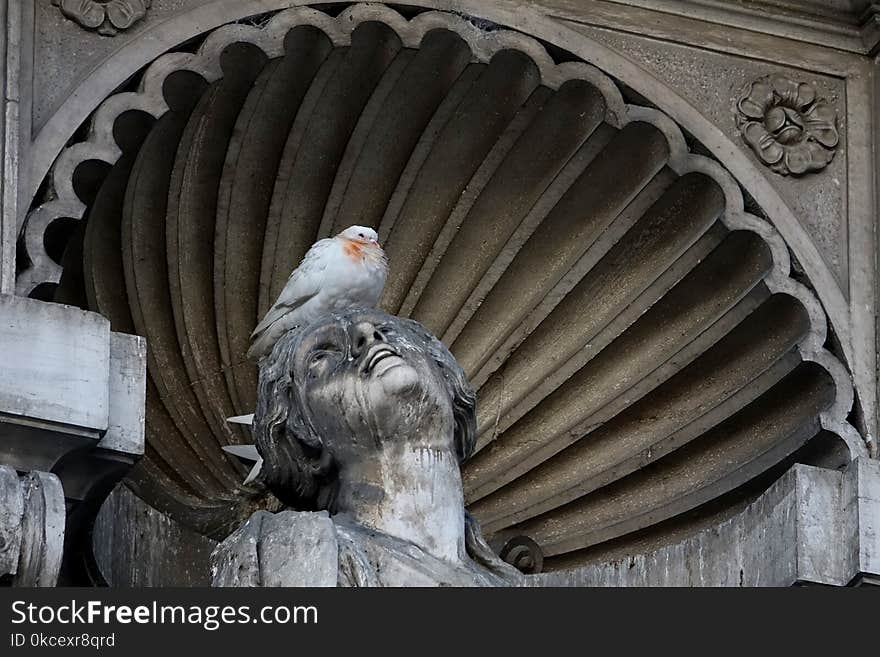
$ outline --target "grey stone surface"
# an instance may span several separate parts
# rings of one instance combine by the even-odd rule
[[[880,462],[863,458],[853,462],[844,473],[803,465],[794,466],[753,503],[730,519],[679,542],[648,552],[636,553],[608,562],[597,562],[574,570],[545,573],[527,577],[530,586],[787,586],[806,583],[841,586],[856,583],[865,576],[876,577],[878,565],[877,525],[880,520]]]
[[[66,149],[54,168],[54,197],[29,214],[26,244],[35,266],[20,274],[22,295],[60,273],[44,247],[43,233],[56,217],[89,217],[83,273],[96,292],[89,302],[120,330],[135,330],[150,340],[151,391],[147,410],[156,461],[142,471],[140,494],[192,526],[208,527],[203,510],[239,491],[243,475],[218,447],[249,439],[223,420],[253,410],[237,372],[254,317],[255,285],[284,279],[305,247],[336,222],[367,207],[396,264],[385,308],[413,316],[444,337],[484,395],[480,423],[482,453],[465,469],[466,499],[489,533],[526,520],[558,554],[610,536],[611,518],[598,535],[594,512],[560,509],[576,497],[601,500],[606,513],[630,515],[618,496],[607,496],[602,487],[650,465],[688,469],[694,464],[665,458],[687,443],[707,468],[712,467],[712,436],[744,417],[735,457],[721,481],[707,471],[687,490],[661,486],[662,477],[644,477],[629,499],[649,498],[673,516],[744,484],[824,429],[840,433],[857,454],[865,446],[846,420],[852,402],[851,377],[825,348],[828,322],[814,296],[789,273],[787,246],[769,225],[743,210],[738,184],[716,163],[691,151],[670,116],[635,104],[626,109],[614,82],[583,62],[554,63],[536,40],[507,30],[481,29],[450,12],[408,21],[388,8],[356,4],[337,17],[299,9],[280,13],[258,26],[227,25],[214,31],[197,52],[161,57],[151,65],[137,94],[117,94],[106,100],[85,140]],[[619,55],[547,18],[532,17],[519,5],[506,22],[566,35],[556,44],[608,69],[622,71],[650,102],[685,105],[671,89]],[[243,129],[280,110],[267,85],[284,64],[278,58],[255,73],[283,47],[314,58],[313,65],[283,78],[300,81],[283,120],[255,132],[286,145],[276,166],[247,167],[262,151]],[[73,182],[82,163],[95,157],[115,165],[89,209],[77,197]],[[257,186],[262,190],[256,219],[246,237],[231,239],[224,203],[244,208]],[[133,107],[160,116],[136,158],[124,125]],[[710,130],[712,147],[749,160],[692,107],[692,115],[673,114],[686,131]],[[181,68],[200,72],[211,85],[189,84],[196,110],[170,91],[167,114],[162,87],[174,87]],[[117,209],[105,202],[127,190],[121,235],[114,234]],[[261,179],[227,189],[231,170],[240,166]],[[327,59],[325,38],[293,39],[318,31],[301,23],[312,21],[338,46]],[[156,38],[192,28],[192,16],[166,24]],[[826,279],[831,280],[818,254],[806,261]],[[125,157],[115,162],[114,137],[127,143]],[[740,177],[769,189],[759,171]],[[646,512],[627,532],[656,521]],[[212,126],[223,129],[208,140],[194,139]],[[281,224],[294,232],[279,240],[274,234]],[[786,417],[767,430],[769,412]],[[567,531],[544,520],[566,517]],[[300,138],[319,135],[327,150]],[[280,222],[295,205],[298,222]],[[223,505],[213,527],[230,520]],[[351,79],[366,86],[348,95]],[[833,282],[816,288],[840,294]],[[256,281],[257,272],[270,270],[270,279]],[[119,53],[119,67],[133,61]],[[426,44],[425,33],[443,37]]]
[[[302,512],[286,511],[276,514],[261,512],[255,514],[238,530],[223,542],[212,556],[212,579],[215,586],[322,587],[333,587],[337,586],[338,548],[335,525],[326,512]]]
[[[108,427],[98,447],[139,456],[143,454],[145,445],[146,363],[146,341],[141,337],[113,332],[110,337],[109,386],[109,402]]]
[[[76,426],[96,434],[107,430],[109,419],[110,326],[108,321],[100,315],[69,307],[4,294],[0,299],[0,342],[3,346],[3,366],[0,370],[0,411],[6,415]]]
[[[880,480],[880,462],[861,458],[843,472],[796,464],[756,500],[734,516],[668,546],[597,561],[585,567],[527,576],[524,583],[533,586],[787,586],[799,584],[851,585],[879,581],[877,524],[880,519],[880,503],[876,495]],[[325,513],[301,513],[289,511],[276,514],[259,512],[215,552],[213,581],[229,586],[286,585],[335,585],[337,575],[336,551],[351,533],[351,528],[340,530]],[[208,581],[208,559],[215,542],[197,536],[143,503],[122,487],[115,492],[98,517],[95,544],[101,568],[113,586],[202,585]],[[257,551],[261,538],[274,544],[273,568],[260,567]],[[296,554],[309,556],[293,568]]]
[[[63,553],[65,526],[65,501],[61,483],[55,475],[43,472],[30,472],[20,478],[14,469],[0,465],[0,576],[11,575],[12,586],[35,587],[54,586],[57,580]]]
[[[77,85],[93,68],[128,42],[137,38],[143,31],[183,10],[204,4],[206,0],[153,0],[152,5],[145,19],[113,37],[104,36],[83,28],[74,21],[67,18],[51,0],[33,0],[35,9],[34,96],[33,100],[32,129],[35,134],[39,129]]]
[[[493,555],[465,510],[459,465],[472,452],[475,426],[475,398],[460,366],[441,343],[418,324],[373,310],[354,309],[342,313],[325,315],[306,328],[286,333],[261,363],[258,402],[254,420],[255,439],[264,461],[260,479],[283,501],[295,508],[318,507],[318,512],[255,513],[244,526],[221,543],[211,558],[214,586],[494,586],[520,583],[522,575]]]
[[[859,538],[858,549],[858,571],[876,577],[880,576],[880,461],[862,459],[858,460],[858,470],[855,477],[850,477],[851,486],[856,490],[855,502],[857,529]]]
[[[862,458],[843,472],[802,465],[793,467],[756,500],[733,517],[668,546],[605,560],[575,570],[551,572],[526,577],[527,586],[785,586],[807,583],[837,585],[868,583],[878,580],[877,524],[880,519],[880,506],[876,494],[880,479],[880,463]],[[112,586],[204,585],[208,580],[208,557],[216,543],[192,533],[143,503],[122,487],[111,496],[96,523],[95,546],[101,568]],[[214,580],[229,585],[260,586],[262,581],[318,584],[336,582],[336,560],[332,550],[315,549],[321,542],[330,549],[339,543],[336,526],[325,514],[286,512],[272,515],[261,511],[229,540],[216,554]],[[273,558],[290,561],[297,552],[306,550],[310,558],[284,573],[258,566],[257,546],[262,535],[279,548]]]
[[[102,437],[101,447],[137,455],[143,454],[144,424],[144,399],[146,348],[144,338],[112,333],[108,320],[98,314],[67,306],[0,294],[0,342],[3,346],[3,366],[0,370],[0,411],[8,420],[30,425],[57,426],[57,430],[95,438]]]
[[[776,73],[784,74],[794,80],[807,82],[815,86],[819,94],[838,110],[840,141],[835,158],[824,171],[797,178],[768,172],[767,176],[809,231],[811,237],[836,276],[841,289],[848,295],[848,261],[849,253],[846,206],[847,174],[846,156],[847,142],[846,97],[844,81],[828,75],[782,66],[778,63],[713,52],[691,46],[666,42],[578,24],[577,29],[627,56],[664,82],[690,102],[735,144],[741,147],[756,164],[765,166],[740,136],[736,120],[736,105],[747,84],[763,76]]]
[[[13,585],[28,587],[50,587],[56,584],[61,566],[64,552],[66,524],[66,510],[65,497],[61,482],[56,475],[44,472],[29,472],[21,479],[23,504],[22,547],[18,569],[13,580]]]
[[[33,106],[33,125],[36,130],[42,125],[70,92],[95,66],[124,44],[133,40],[147,30],[186,10],[208,3],[208,0],[154,0],[146,18],[115,37],[105,37],[85,30],[67,18],[52,4],[52,0],[34,0],[37,31],[34,73],[36,94]],[[537,6],[552,15],[563,15],[589,18],[589,12],[585,15],[582,0],[544,0],[526,3],[519,0],[503,3],[513,7],[519,4]],[[797,26],[785,20],[789,16],[773,17],[772,12],[776,3],[768,3],[771,8],[758,7],[754,13],[770,18],[768,29],[796,31]],[[665,0],[676,10],[692,15],[697,12],[709,13],[706,6],[700,6],[700,2],[684,3],[679,0]],[[664,9],[663,2],[632,1],[631,4]],[[832,39],[840,32],[840,27],[829,20],[829,35]],[[735,10],[726,19],[733,24],[738,23]],[[848,41],[859,42],[858,36],[854,33]],[[745,26],[755,28],[755,24],[746,22]],[[673,5],[680,5],[688,9],[677,8]]]
[[[0,555],[0,573],[16,573],[21,547],[21,527],[23,511],[23,502],[20,491],[20,485],[17,472],[12,468],[0,466],[0,511]]]
[[[91,546],[99,571],[108,585],[115,587],[205,586],[210,584],[210,554],[217,543],[181,525],[142,501],[123,484],[119,484],[112,492],[102,506],[95,520]]]
[[[0,294],[11,294],[14,290],[15,264],[15,242],[18,232],[19,219],[18,215],[19,147],[19,105],[21,14],[21,3],[2,0],[0,4],[0,87],[3,91],[0,106],[0,152],[2,156],[2,175],[0,179]]]
[[[146,344],[142,337],[112,333],[107,318],[77,308],[20,297],[0,295],[0,462],[22,471],[39,470],[53,473],[30,477],[24,487],[24,503],[33,509],[32,517],[25,516],[25,544],[35,546],[27,552],[22,583],[33,585],[54,584],[62,559],[62,544],[49,544],[54,532],[65,532],[65,503],[69,503],[73,519],[66,529],[72,547],[88,535],[89,510],[98,508],[104,495],[143,454],[146,365]]]
[[[625,37],[640,42],[629,50],[628,56],[638,59],[634,52],[643,51],[639,56],[646,60],[654,60],[648,67],[656,77],[668,82],[673,91],[679,93],[706,115],[725,137],[729,137],[726,121],[733,123],[732,116],[710,115],[723,109],[724,94],[728,92],[727,82],[740,76],[740,69],[753,71],[772,69],[823,71],[829,75],[810,74],[812,80],[829,80],[827,91],[836,93],[842,103],[845,94],[849,107],[845,107],[851,120],[861,111],[869,113],[866,97],[851,93],[859,90],[859,73],[846,81],[842,72],[854,70],[851,53],[859,52],[858,47],[845,46],[849,53],[828,49],[821,51],[809,47],[802,52],[803,40],[811,41],[815,24],[811,22],[805,27],[801,20],[788,22],[782,19],[786,16],[802,17],[806,12],[822,18],[837,9],[843,3],[829,4],[806,0],[789,2],[797,11],[779,11],[779,17],[771,12],[757,20],[755,16],[762,13],[764,2],[750,3],[749,12],[742,7],[734,9],[722,7],[722,14],[730,19],[730,23],[756,31],[747,33],[748,39],[742,39],[744,32],[737,32],[734,36],[726,37],[734,28],[728,28],[727,18],[721,19],[715,10],[720,3],[714,0],[685,2],[674,0],[628,0],[624,2],[607,2],[600,0],[590,3],[588,12],[580,0],[544,0],[534,3],[525,3],[518,0],[500,0],[490,3],[429,1],[418,4],[460,8],[470,7],[474,12],[486,11],[494,16],[511,18],[507,23],[527,33],[536,33],[543,29],[542,38],[551,41],[558,24],[534,18],[540,13],[569,17],[588,23],[601,13],[605,17],[640,17],[648,14],[638,14],[634,8],[643,7],[657,10],[653,15],[661,15],[672,21],[673,27],[683,26],[681,30],[673,30],[677,40],[699,42],[706,48],[676,46],[659,48],[656,41],[633,36]],[[46,13],[36,35],[37,57],[33,80],[37,81],[36,95],[33,114],[23,105],[25,114],[36,118],[37,125],[42,125],[60,105],[70,98],[70,91],[101,62],[119,63],[119,70],[131,64],[132,58],[114,61],[112,54],[115,47],[121,48],[153,27],[163,26],[152,33],[151,44],[161,43],[172,48],[178,41],[166,43],[162,40],[167,34],[174,33],[174,26],[146,21],[136,26],[131,34],[108,39],[85,31],[69,21],[65,29],[53,24],[59,13],[49,0],[39,0],[35,4],[38,17],[45,9],[56,13],[53,19]],[[788,204],[792,205],[799,221],[808,227],[811,239],[819,246],[823,256],[833,269],[842,288],[846,289],[846,271],[849,266],[852,280],[863,280],[869,295],[874,295],[871,281],[873,274],[873,264],[868,268],[858,266],[855,255],[849,263],[847,249],[849,244],[850,254],[862,244],[870,244],[872,227],[859,225],[847,226],[845,212],[859,206],[860,216],[872,219],[874,215],[870,208],[859,200],[866,196],[863,181],[854,183],[861,161],[856,151],[862,146],[851,141],[846,151],[838,154],[834,164],[850,161],[850,179],[838,177],[839,186],[827,188],[827,183],[816,177],[814,189],[812,177],[808,177],[809,185],[796,185],[787,192],[776,184]],[[852,332],[866,337],[871,352],[874,342],[868,331],[858,330],[860,326],[873,325],[874,320],[870,306],[864,304],[864,297],[853,294],[851,307],[825,303],[825,310],[831,313],[838,337],[845,352],[858,337],[853,338]],[[11,290],[3,281],[4,271],[8,280],[14,246],[9,237],[11,223],[5,221],[0,252],[4,257],[0,272],[0,292]],[[178,2],[155,0],[152,12],[154,16],[161,15],[165,20],[177,11],[207,4],[199,0]],[[800,70],[782,66],[773,60],[775,42],[771,41],[773,33],[801,40],[795,43],[789,41],[780,54],[780,60],[801,65]],[[850,352],[850,366],[856,373],[863,368],[874,369],[873,354],[857,350],[854,357]],[[720,54],[712,49],[744,52],[751,49],[768,63],[755,67],[753,59]],[[279,8],[284,2],[246,2],[236,6]],[[630,20],[628,30],[638,32],[642,26],[646,32],[655,29],[653,25],[639,25],[638,20]],[[9,190],[16,191],[8,166],[4,178],[4,194]],[[199,30],[198,21],[193,21],[180,29],[196,34]],[[113,396],[108,399],[108,424],[113,425]],[[864,167],[864,180],[871,180],[875,173],[872,167]],[[14,170],[16,151],[8,151],[7,161]],[[175,465],[188,472],[192,470],[188,460],[185,466],[180,466],[184,459],[175,460]],[[7,115],[17,110],[17,102],[10,103],[7,98]],[[569,46],[578,42],[567,37],[556,45]],[[80,119],[62,122],[64,126],[80,122],[89,111],[83,111]],[[870,414],[875,407],[872,398],[867,405],[863,399],[862,404]],[[815,285],[818,279],[814,278],[810,281],[820,290],[819,295],[832,286]],[[790,241],[789,246],[803,260],[797,243]],[[819,259],[818,255],[804,263],[807,270]],[[691,28],[697,23],[697,32],[685,30],[685,15]],[[705,42],[701,41],[700,32],[705,26],[707,35],[711,33]],[[106,94],[84,94],[96,101]],[[857,127],[852,139],[867,133]],[[556,373],[558,379],[568,378],[570,372]],[[613,337],[610,331],[599,334],[600,339]],[[699,253],[689,254],[697,262],[703,255]],[[421,290],[420,285],[412,294],[416,301]],[[7,208],[12,207],[4,202],[4,220],[8,217]],[[777,23],[765,30],[763,26],[769,25],[764,18]],[[847,20],[856,13],[840,12]],[[495,415],[483,422],[491,427]],[[107,87],[115,87],[128,73]],[[43,158],[47,166],[55,154]],[[710,86],[719,84],[719,80],[723,81],[721,90]],[[832,38],[834,30],[830,30],[823,36]],[[844,37],[834,42],[839,45],[844,43]],[[224,2],[226,9],[236,3]],[[734,85],[730,83],[731,96],[735,92]],[[64,134],[60,138],[62,143],[70,134]],[[839,22],[832,16],[835,30]],[[516,418],[512,416],[503,420],[513,422]],[[112,428],[104,439],[112,438]],[[873,396],[873,392],[866,387],[862,389]],[[729,38],[729,44],[720,43],[725,38]],[[719,138],[719,142],[723,148],[726,143]],[[857,377],[857,383],[866,383],[863,376],[860,382]],[[846,391],[837,397],[846,398]],[[831,171],[826,171],[821,176],[828,176]],[[367,129],[362,127],[359,132],[365,133]],[[873,423],[873,418],[868,418],[868,424]],[[849,44],[849,31],[845,35]],[[873,370],[868,378],[875,377]],[[866,119],[860,124],[863,129]],[[775,6],[781,3],[769,2]],[[453,231],[445,231],[451,236]]]
[[[593,0],[588,14],[582,0],[537,0],[550,14],[587,21],[600,14],[604,20],[615,16],[622,23],[640,19],[646,25],[662,22],[673,24],[677,22],[702,23],[704,29],[727,30],[738,29],[803,45],[820,45],[860,54],[876,54],[878,32],[873,24],[879,7],[870,0],[641,0]]]

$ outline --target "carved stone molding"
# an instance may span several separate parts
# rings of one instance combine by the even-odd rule
[[[859,26],[861,37],[865,47],[865,53],[869,56],[876,56],[880,50],[880,3],[876,2],[872,2],[864,11],[861,16]]]
[[[743,138],[762,161],[775,172],[784,175],[799,175],[824,169],[833,159],[839,140],[837,128],[837,112],[826,99],[819,97],[816,88],[807,83],[794,81],[782,75],[770,75],[758,79],[748,85],[739,99],[737,121]]]
[[[0,464],[0,576],[11,576],[11,583],[16,586],[55,586],[61,564],[65,529],[65,500],[61,484],[57,476],[51,473],[32,471],[20,478],[14,469]]]
[[[743,29],[752,32],[836,49],[852,53],[873,56],[880,45],[880,33],[876,22],[880,13],[880,3],[867,0],[751,0],[744,2],[717,0],[594,0],[594,14],[602,14],[605,5],[615,5],[621,13],[632,10],[641,12],[646,25],[659,21],[706,20],[711,31],[712,23],[723,29]],[[552,7],[559,16],[577,15],[577,4],[560,0],[542,0],[544,5]]]
[[[86,29],[95,30],[100,34],[106,36],[114,36],[120,32],[126,30],[145,17],[147,12],[153,0],[52,0],[53,4],[59,7],[63,14]]]

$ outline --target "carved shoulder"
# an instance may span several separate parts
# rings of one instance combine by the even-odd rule
[[[237,530],[216,547],[212,555],[213,586],[328,587],[337,586],[338,550],[335,526],[326,512],[305,512],[285,511],[275,514],[260,510]]]

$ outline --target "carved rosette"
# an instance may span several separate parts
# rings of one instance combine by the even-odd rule
[[[114,36],[120,31],[124,31],[146,16],[147,11],[150,7],[152,0],[52,0],[54,5],[58,6],[66,17],[75,21],[85,29],[95,30],[100,34],[106,36]]]
[[[818,97],[815,87],[807,83],[793,81],[781,75],[768,75],[749,84],[738,102],[737,124],[744,139],[762,161],[774,171],[783,175],[799,175],[824,169],[833,159],[839,140],[836,110],[823,98]]]

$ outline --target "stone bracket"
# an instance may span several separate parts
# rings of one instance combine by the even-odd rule
[[[0,536],[19,537],[20,545],[42,545],[50,536],[40,523],[61,524],[57,554],[43,555],[47,547],[33,548],[33,553],[23,553],[25,575],[32,584],[51,585],[55,581],[63,552],[62,579],[69,584],[79,581],[80,559],[98,508],[112,488],[144,453],[146,385],[146,344],[144,338],[111,332],[109,321],[100,315],[69,306],[0,294],[0,343],[4,346],[0,359],[0,462],[8,483],[0,482],[0,507],[7,507],[5,500],[16,500],[10,477],[18,472],[41,471],[26,481],[25,507],[34,491],[43,491],[44,504],[31,503],[33,518],[16,512],[14,504],[0,514]],[[11,552],[4,561],[0,546],[0,573],[17,573]],[[16,541],[6,539],[8,550]]]
[[[143,454],[146,371],[146,346],[143,338],[110,332],[110,322],[98,314],[63,305],[0,294],[0,343],[5,347],[0,359],[0,426],[4,436],[13,435],[13,440],[4,440],[0,450],[0,461],[24,470],[19,463],[33,456],[22,445],[19,450],[11,447],[15,436],[25,434],[31,442],[57,443],[61,437],[75,437],[69,444],[80,446],[83,439],[89,439],[104,448],[135,456]],[[54,463],[47,462],[45,469],[50,470]]]

